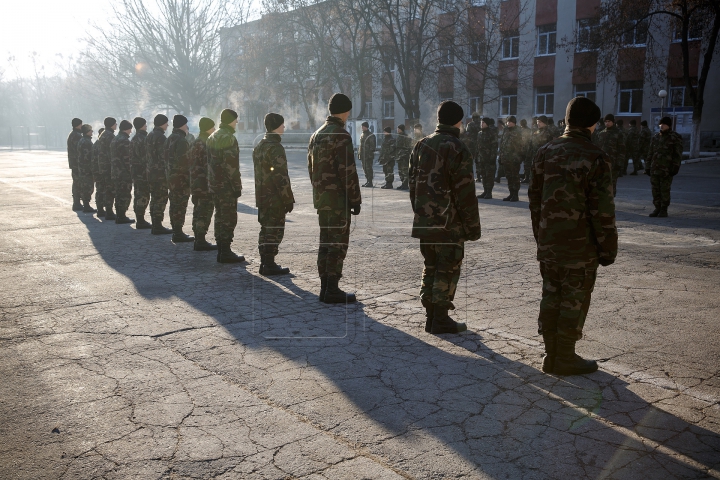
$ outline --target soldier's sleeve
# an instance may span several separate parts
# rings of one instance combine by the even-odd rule
[[[239,146],[234,136],[232,138],[232,145],[230,148],[226,148],[223,152],[223,168],[225,171],[225,178],[229,179],[229,184],[236,197],[241,197],[242,189],[241,175],[239,165]]]
[[[313,178],[312,169],[312,155],[314,140],[315,135],[311,136],[311,138],[308,147],[307,161],[307,165],[309,177],[312,184],[312,176]]]
[[[418,142],[413,148],[412,152],[409,158],[408,182],[409,188],[409,193],[411,202],[411,206],[414,212],[415,208],[416,190],[416,170],[418,165],[419,159],[419,152],[420,146],[423,142]]]
[[[476,196],[472,157],[469,150],[464,144],[459,143],[460,150],[456,152],[456,161],[453,169],[451,173],[451,187],[454,193],[456,207],[464,230],[464,238],[470,241],[478,240],[481,236],[481,229],[477,197]]]
[[[544,162],[545,148],[540,148],[533,159],[531,167],[532,173],[531,178],[531,182],[528,188],[529,206],[531,217],[531,221],[533,232],[536,242],[538,241],[539,229],[541,214],[542,196],[544,185]]]
[[[271,174],[270,176],[279,194],[283,205],[288,206],[295,202],[291,186],[287,164],[287,159],[285,150],[282,145],[273,145],[270,150],[269,155]]]
[[[374,156],[375,151],[377,147],[377,139],[375,135],[373,135],[375,134],[371,135],[371,141],[369,142],[368,149],[368,154],[370,158],[373,158]]]
[[[348,206],[353,206],[360,205],[362,202],[358,176],[354,156],[352,141],[349,134],[343,134],[343,138],[337,142],[335,151],[338,161],[338,178],[344,187]]]
[[[128,139],[118,143],[121,144],[117,146],[120,147],[119,157],[121,158],[123,164],[129,166],[132,160],[132,153],[131,144],[129,139]]]
[[[69,168],[72,168],[73,159],[72,158],[73,155],[72,150],[72,134],[70,134],[67,139],[67,148],[68,162]]]
[[[675,132],[675,140],[673,147],[674,151],[673,152],[673,164],[679,169],[682,162],[683,141],[681,136]]]
[[[625,159],[626,153],[626,149],[625,136],[621,134],[621,135],[618,136],[618,144],[617,142],[618,150],[618,154],[619,158],[624,159]]]
[[[615,219],[615,209],[612,184],[612,169],[610,161],[604,155],[598,157],[593,163],[588,174],[588,192],[587,197],[589,218],[596,244],[600,264],[606,266],[612,264],[616,259],[618,248],[618,236]]]

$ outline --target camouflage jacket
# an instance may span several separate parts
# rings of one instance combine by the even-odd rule
[[[497,158],[498,146],[499,141],[497,127],[489,126],[480,130],[477,137],[477,154],[481,162],[486,163],[492,163],[494,164]]]
[[[235,129],[226,124],[221,123],[219,128],[208,138],[206,143],[208,150],[208,192],[215,194],[225,194],[240,197],[242,192],[242,184],[239,160],[239,146],[235,134]]]
[[[596,145],[603,150],[615,168],[620,168],[624,164],[625,152],[625,147],[623,135],[616,125],[611,126],[613,127],[606,128],[597,134]]]
[[[375,153],[377,146],[376,136],[368,130],[367,132],[363,132],[360,138],[360,143],[358,147],[358,158],[362,161],[373,162]]]
[[[166,139],[165,132],[161,127],[156,127],[146,136],[146,161],[147,179],[149,183],[153,184],[166,182],[166,169],[164,155],[164,147]]]
[[[147,165],[146,140],[149,133],[145,130],[138,130],[131,140],[132,155],[131,168],[132,178],[134,182],[141,181],[147,181]]]
[[[112,171],[111,151],[110,147],[111,143],[115,137],[114,131],[108,127],[99,137],[96,143],[98,147],[98,171],[101,177],[105,178],[107,177],[111,177]]]
[[[515,164],[520,163],[523,161],[526,150],[526,146],[520,126],[505,127],[500,143],[499,150],[499,156],[501,164]]]
[[[461,138],[470,151],[474,158],[477,154],[478,146],[477,144],[478,140],[478,136],[481,129],[481,122],[474,119],[467,124],[465,131],[461,136]]]
[[[126,180],[131,181],[131,171],[132,151],[130,139],[128,134],[121,131],[112,141],[110,145],[112,180]]]
[[[313,205],[318,210],[342,210],[362,203],[358,176],[355,163],[351,135],[345,130],[345,124],[338,117],[328,116],[325,122],[311,137],[308,148],[308,170],[313,190]]]
[[[642,127],[639,134],[638,145],[639,155],[643,158],[647,158],[647,156],[651,141],[652,137],[652,133],[649,127]]]
[[[637,159],[636,158],[639,151],[639,131],[635,128],[631,127],[625,134],[626,156],[629,158]]]
[[[204,197],[208,195],[208,178],[207,178],[209,154],[206,143],[209,136],[206,132],[201,132],[198,137],[191,146],[190,155],[190,175],[191,195],[198,197]]]
[[[67,141],[67,145],[68,163],[70,169],[77,168],[77,164],[79,155],[78,148],[78,144],[83,136],[79,130],[73,129],[68,136]]]
[[[77,146],[78,154],[78,159],[77,166],[79,174],[84,177],[92,176],[93,172],[93,143],[91,137],[83,135],[79,141]]]
[[[396,141],[394,137],[390,134],[384,136],[383,142],[381,148],[379,159],[379,164],[384,166],[390,163],[394,162],[396,154]]]
[[[99,165],[100,149],[99,137],[93,144],[92,149],[92,171],[95,182],[100,178],[100,169]]]
[[[675,132],[669,130],[656,133],[652,138],[647,157],[651,165],[651,175],[675,175],[679,170],[682,160],[683,141],[681,136]]]
[[[612,164],[601,149],[592,144],[589,130],[578,130],[572,129],[540,148],[532,164],[533,174],[528,193],[533,231],[537,244],[537,257],[539,261],[571,268],[597,268],[599,261],[607,265],[615,260],[618,248],[618,237],[615,221],[615,209],[612,185]]]
[[[400,157],[407,157],[410,153],[413,147],[413,140],[407,133],[401,133],[396,135],[396,155],[399,162]]]
[[[454,127],[440,124],[433,133],[416,144],[410,156],[409,182],[410,198],[414,215],[412,237],[439,242],[459,242],[477,240],[482,236],[473,173],[473,161],[469,150],[459,138],[460,130]]]
[[[519,129],[520,129],[523,141],[523,161],[527,156],[532,141],[533,131],[528,127],[524,127],[520,126]],[[530,160],[535,157],[534,156]]]
[[[541,147],[549,142],[554,139],[551,131],[547,127],[543,127],[538,129],[533,133],[529,143],[527,155],[530,160],[534,159],[538,151]]]
[[[190,146],[187,140],[185,131],[175,128],[165,142],[164,153],[168,186],[169,190],[180,195],[190,195]]]
[[[253,157],[255,184],[255,196],[259,222],[268,215],[272,217],[284,216],[287,210],[295,201],[291,187],[285,150],[281,143],[281,135],[274,133],[267,133],[253,151]]]

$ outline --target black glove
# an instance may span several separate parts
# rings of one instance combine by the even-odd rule
[[[294,203],[291,203],[286,206],[286,213],[288,213],[292,212],[294,207]]]
[[[355,205],[350,207],[350,213],[353,215],[359,215],[359,214],[361,210],[361,205]]]
[[[614,259],[611,259],[600,257],[599,260],[600,265],[606,267],[614,263]]]

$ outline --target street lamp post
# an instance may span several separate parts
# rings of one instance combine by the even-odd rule
[[[661,101],[661,118],[664,117],[664,113],[665,99],[668,95],[667,91],[663,89],[658,92],[658,96],[660,97]]]

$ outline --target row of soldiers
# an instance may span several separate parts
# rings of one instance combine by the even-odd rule
[[[396,190],[409,190],[408,163],[409,156],[415,144],[425,136],[420,123],[414,125],[414,134],[412,138],[406,131],[406,127],[403,123],[396,127],[396,135],[392,136],[392,127],[386,127],[382,130],[384,136],[378,162],[382,166],[385,182],[381,189],[393,189],[394,176],[396,164],[401,184]],[[377,146],[377,140],[374,134],[370,131],[368,121],[361,124],[362,132],[358,149],[358,157],[361,163],[367,181],[361,187],[373,187],[374,174],[373,170],[374,156]]]

